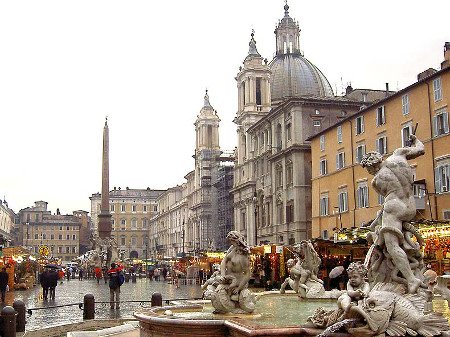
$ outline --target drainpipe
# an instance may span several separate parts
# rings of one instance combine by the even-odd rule
[[[436,177],[435,176],[435,156],[434,149],[433,130],[433,126],[431,105],[430,90],[430,86],[428,80],[426,83],[427,87],[428,107],[429,111],[430,133],[431,150],[432,158],[432,163],[433,181],[434,191],[433,195],[434,205],[434,214],[436,215],[436,219],[437,221],[439,217],[437,205],[437,200],[435,186]],[[429,199],[429,195],[428,193],[428,197]],[[431,209],[431,204],[430,207]]]
[[[353,218],[353,222],[352,226],[356,228],[355,222],[356,224],[356,201],[357,199],[355,185],[355,172],[354,161],[354,157],[353,152],[354,154],[353,141],[353,128],[352,119],[348,119],[351,127],[350,131],[351,143],[351,156],[352,162],[351,160],[352,174],[352,186],[354,197]]]

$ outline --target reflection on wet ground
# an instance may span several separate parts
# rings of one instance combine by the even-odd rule
[[[84,294],[93,294],[96,302],[109,302],[109,286],[102,280],[98,285],[96,280],[85,280],[81,281],[74,279],[69,281],[65,280],[56,287],[56,300],[47,302],[43,301],[42,292],[42,288],[38,285],[28,290],[8,292],[6,298],[6,304],[11,305],[16,300],[21,300],[25,303],[26,309],[33,308],[42,308],[70,304],[77,304],[73,306],[68,306],[38,310],[33,310],[31,316],[27,315],[26,330],[35,330],[40,328],[82,321],[82,310],[78,307],[78,303],[83,303]],[[145,278],[140,279],[138,278],[135,283],[124,283],[121,288],[121,301],[150,301],[153,293],[157,292],[161,293],[164,301],[167,299],[192,298],[198,298],[202,296],[202,292],[199,285],[193,285],[181,286],[178,288],[174,285],[163,282],[151,281]],[[96,304],[95,318],[132,318],[133,313],[136,309],[144,307],[150,307],[151,303],[122,303],[120,310],[110,310],[109,303],[103,304]]]

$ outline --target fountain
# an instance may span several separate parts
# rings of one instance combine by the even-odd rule
[[[141,337],[174,336],[338,336],[427,336],[450,337],[450,327],[447,318],[434,310],[433,293],[425,282],[423,257],[420,250],[423,240],[416,228],[410,222],[416,213],[412,188],[413,172],[407,161],[424,154],[424,145],[412,134],[409,146],[397,149],[385,161],[379,153],[369,152],[360,163],[374,176],[372,184],[375,190],[385,198],[383,206],[370,226],[369,242],[371,246],[363,264],[353,262],[347,270],[349,277],[346,293],[334,294],[339,300],[330,300],[331,295],[325,292],[321,281],[317,279],[317,270],[320,260],[314,253],[311,242],[305,241],[300,244],[298,262],[290,261],[289,277],[280,292],[266,292],[253,295],[247,288],[249,269],[248,255],[245,242],[238,232],[231,232],[228,236],[232,245],[221,264],[220,271],[207,286],[212,306],[205,302],[155,308],[134,313],[135,317],[140,321]],[[440,277],[434,292],[442,294],[443,299],[450,299],[450,292],[447,288],[447,278]],[[282,294],[287,283],[294,289],[294,294]]]

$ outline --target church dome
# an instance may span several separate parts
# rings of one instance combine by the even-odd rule
[[[313,64],[303,56],[300,50],[300,31],[299,24],[289,16],[289,7],[286,3],[284,7],[284,17],[279,22],[275,30],[276,40],[276,55],[269,65],[272,73],[271,86],[271,95],[273,101],[280,100],[286,97],[313,96],[326,97],[333,97],[334,95],[332,88],[323,73]]]
[[[294,54],[281,54],[276,56],[270,63],[270,68],[272,72],[271,89],[272,100],[279,100],[285,97],[313,96],[330,97],[334,96],[332,88],[323,73],[312,63],[298,53]]]

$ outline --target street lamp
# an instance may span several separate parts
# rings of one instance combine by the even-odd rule
[[[255,246],[257,246],[258,237],[257,220],[257,194],[255,191],[253,197],[254,211],[254,219],[255,237]]]
[[[182,224],[183,226],[181,235],[182,239],[182,255],[184,258],[185,254],[185,222],[184,219]]]

